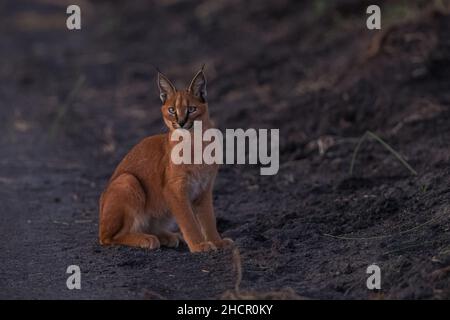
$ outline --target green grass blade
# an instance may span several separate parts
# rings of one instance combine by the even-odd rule
[[[353,153],[350,168],[350,175],[353,175],[354,166],[356,159],[357,155],[362,144],[366,138],[367,136],[367,131],[359,140],[357,145]]]
[[[403,157],[388,144],[377,135],[371,131],[367,131],[360,139],[354,151],[351,162],[350,169],[350,175],[353,175],[353,171],[355,162],[356,161],[356,157],[362,144],[367,137],[369,136],[374,139],[378,142],[396,157],[414,176],[418,175],[417,171],[412,168]]]

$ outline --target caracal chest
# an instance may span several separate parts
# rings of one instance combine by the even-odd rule
[[[211,165],[191,165],[191,169],[187,172],[186,179],[186,184],[188,195],[191,201],[194,201],[200,197],[204,192],[208,191],[212,184],[217,170],[215,166]]]

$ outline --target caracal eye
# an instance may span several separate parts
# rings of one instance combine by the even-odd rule
[[[189,114],[190,113],[194,113],[197,109],[197,107],[193,106],[189,106],[188,109]]]
[[[168,110],[169,113],[171,114],[175,114],[175,108],[173,107],[169,107]]]

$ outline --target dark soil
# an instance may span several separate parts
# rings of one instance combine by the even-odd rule
[[[450,17],[424,8],[425,1],[378,1],[383,9],[383,31],[368,31],[365,25],[367,1],[240,1],[236,0],[192,1],[171,0],[139,1],[76,1],[82,8],[82,31],[68,31],[65,26],[67,1],[10,1],[0,3],[0,117],[2,125],[0,133],[0,298],[67,299],[115,298],[124,299],[168,298],[215,299],[234,286],[236,276],[231,250],[191,255],[186,247],[150,251],[121,247],[100,247],[97,241],[98,198],[114,168],[130,148],[146,136],[164,131],[153,65],[157,66],[178,84],[186,84],[202,64],[206,63],[210,111],[220,128],[280,128],[280,172],[274,176],[259,176],[259,166],[222,166],[215,188],[215,204],[220,232],[234,239],[241,252],[243,277],[241,289],[263,292],[290,287],[301,297],[343,299],[450,299],[450,89]],[[416,177],[374,139],[363,142],[352,176],[348,175],[352,154],[358,140],[368,130],[373,131],[400,153],[418,173]],[[376,292],[366,289],[366,267],[375,262],[382,271],[382,289]],[[66,289],[66,267],[73,264],[81,266],[82,290]]]

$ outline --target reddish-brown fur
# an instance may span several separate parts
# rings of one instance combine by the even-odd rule
[[[217,171],[217,165],[195,164],[185,164],[177,165],[171,162],[171,150],[176,142],[170,141],[170,132],[181,127],[192,131],[193,120],[202,121],[203,131],[211,127],[206,99],[206,80],[201,69],[195,76],[187,90],[179,92],[165,76],[158,74],[158,83],[163,104],[161,109],[164,121],[169,129],[169,133],[152,136],[143,140],[131,150],[117,167],[100,199],[99,238],[102,245],[118,244],[153,249],[163,246],[176,247],[182,239],[180,235],[169,231],[169,223],[174,217],[191,252],[214,250],[232,243],[231,239],[222,239],[217,230],[212,198],[212,191]]]

